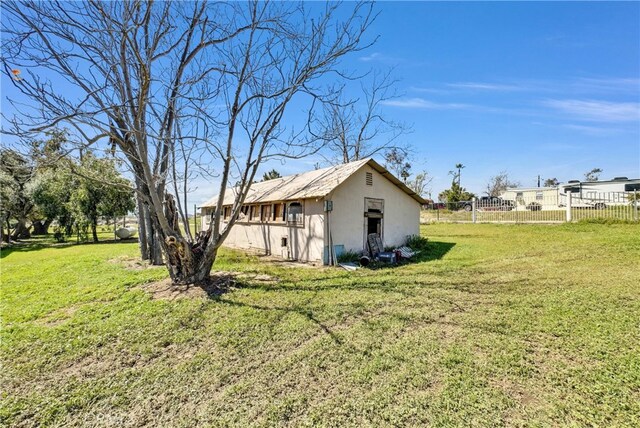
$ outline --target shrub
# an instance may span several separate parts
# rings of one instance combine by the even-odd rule
[[[345,251],[337,257],[337,261],[340,263],[358,261],[360,257],[360,255],[358,252],[349,250],[351,251]]]
[[[422,237],[418,235],[412,235],[407,238],[405,245],[412,249],[412,250],[416,250],[420,251],[427,250],[428,246],[428,239],[424,237]]]

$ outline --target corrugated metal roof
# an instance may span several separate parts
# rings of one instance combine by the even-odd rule
[[[369,158],[358,161],[280,178],[252,184],[245,200],[245,204],[283,201],[323,197],[327,195],[365,165],[369,165],[421,204],[426,203],[426,201],[410,189],[383,167],[373,160]],[[237,192],[236,188],[229,188],[225,193],[223,205],[232,205]],[[201,207],[214,207],[218,199],[217,195],[204,203]]]

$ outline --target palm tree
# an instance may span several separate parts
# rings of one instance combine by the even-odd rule
[[[458,186],[462,185],[461,184],[461,168],[462,170],[465,166],[463,164],[459,163],[455,165],[455,167],[458,171],[457,175],[458,179]]]

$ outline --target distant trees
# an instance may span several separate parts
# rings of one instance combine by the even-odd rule
[[[417,174],[406,182],[407,186],[416,192],[420,196],[424,197],[428,194],[430,194],[430,190],[429,186],[433,179],[426,170],[424,170]]]
[[[466,167],[461,163],[457,163],[455,166],[456,170],[449,171],[449,175],[452,175],[454,181],[458,180],[457,181],[458,187],[461,187],[461,170]]]
[[[476,195],[470,192],[461,186],[461,170],[466,167],[461,163],[457,163],[454,170],[448,172],[452,177],[452,183],[450,188],[443,191],[438,195],[438,199],[444,202],[453,203],[463,201],[469,201]]]
[[[585,181],[590,182],[598,181],[600,174],[604,171],[600,168],[593,168],[593,169],[589,171],[584,174],[585,180]]]
[[[410,171],[412,167],[408,159],[408,154],[404,151],[397,148],[393,148],[386,152],[385,157],[385,167],[390,171],[397,177],[401,179],[405,184],[411,175]]]
[[[554,177],[555,178],[547,178],[543,183],[543,187],[554,187],[558,186],[560,182],[559,181],[558,179]]]
[[[31,234],[28,226],[29,218],[35,207],[31,195],[31,183],[34,176],[34,165],[25,157],[13,150],[9,149],[5,149],[0,152],[0,182],[2,189],[1,193],[2,199],[0,206],[3,223],[1,227],[7,226],[7,234],[2,233],[5,240],[11,239],[28,238]],[[12,226],[10,220],[15,219],[16,223]]]
[[[424,170],[414,175],[411,172],[412,166],[408,159],[409,157],[406,151],[396,148],[392,148],[385,153],[385,167],[397,177],[401,179],[408,187],[415,191],[418,195],[423,196],[428,192],[428,187],[433,179],[426,170]]]
[[[454,176],[450,189],[444,190],[438,195],[438,199],[443,202],[452,203],[456,203],[462,201],[469,201],[476,196],[470,192],[469,192],[464,188],[460,186]]]
[[[73,230],[84,231],[90,228],[94,241],[98,241],[97,226],[100,217],[111,217],[124,215],[135,208],[131,183],[119,174],[115,159],[99,158],[87,150],[81,159],[77,160],[62,156],[61,148],[65,134],[57,130],[48,134],[48,139],[33,142],[29,157],[7,148],[0,153],[0,174],[2,202],[1,206],[2,226],[7,228],[7,234],[3,233],[4,240],[27,238],[32,234],[46,234],[52,222],[56,220],[58,229],[64,234],[69,235]]]
[[[135,209],[133,190],[129,181],[121,177],[115,167],[114,160],[106,158],[98,158],[91,153],[86,153],[77,165],[72,165],[78,175],[74,177],[74,188],[69,198],[68,207],[72,214],[78,228],[85,230],[90,228],[94,242],[98,242],[97,229],[99,217],[113,218],[117,216],[122,216]]]
[[[502,171],[495,176],[492,176],[487,184],[485,193],[491,197],[497,197],[502,194],[509,188],[519,187],[520,183],[516,181],[511,180],[508,175],[507,171]]]
[[[279,172],[277,170],[273,169],[263,174],[263,176],[262,181],[266,181],[278,178],[281,178],[281,176]]]

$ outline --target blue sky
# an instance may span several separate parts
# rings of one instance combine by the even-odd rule
[[[490,177],[504,170],[524,186],[535,186],[538,174],[545,178],[555,177],[562,181],[582,178],[585,172],[596,167],[604,169],[601,179],[617,176],[640,177],[640,3],[544,2],[511,3],[387,2],[378,4],[380,15],[371,31],[381,37],[372,48],[347,60],[344,67],[351,70],[386,69],[393,66],[401,96],[383,107],[386,117],[413,123],[414,132],[402,139],[414,147],[414,170],[427,169],[434,177],[432,187],[434,196],[451,184],[449,173],[456,163],[463,163],[462,185],[481,195]],[[311,160],[276,167],[288,173],[307,168]]]
[[[434,197],[451,184],[449,173],[457,162],[464,164],[461,183],[469,190],[481,195],[490,177],[504,171],[523,186],[535,186],[537,176],[544,178],[556,177],[561,181],[582,178],[585,172],[597,167],[603,169],[602,179],[618,176],[640,177],[640,2],[494,2],[490,3],[416,2],[383,2],[375,5],[380,13],[368,36],[380,38],[374,46],[345,59],[343,69],[356,73],[393,68],[400,96],[386,103],[382,111],[388,118],[413,124],[413,133],[403,137],[402,142],[413,146],[413,171],[427,170],[434,178],[431,186]],[[274,167],[284,175],[309,170],[321,158],[311,157],[300,161],[274,162],[264,165],[264,172]],[[198,180],[193,186],[192,202],[202,203],[218,192],[215,183]],[[284,116],[286,124],[300,127],[301,111],[294,106]],[[4,79],[3,84],[3,110],[8,107],[4,99],[13,90]],[[349,89],[355,95],[360,84],[355,81]]]

